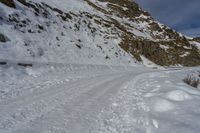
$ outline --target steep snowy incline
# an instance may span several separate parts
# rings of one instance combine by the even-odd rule
[[[29,1],[23,0],[14,1],[16,8],[11,8],[5,5],[0,2],[0,35],[5,38],[7,38],[6,41],[0,41],[0,59],[21,60],[43,62],[75,63],[86,64],[108,64],[113,65],[134,64],[135,61],[132,55],[124,51],[118,44],[122,40],[118,37],[113,37],[111,28],[102,27],[101,25],[96,24],[92,18],[92,13],[103,16],[103,14],[95,10],[85,2],[81,0],[57,0],[59,1],[47,0],[42,1],[40,0]]]
[[[126,0],[53,0],[0,0],[0,59],[21,60],[45,62],[73,63],[88,64],[103,64],[122,65],[120,64],[132,65],[139,61],[144,61],[142,57],[145,57],[156,64],[165,66],[174,65],[195,66],[200,65],[200,53],[195,44],[189,39],[166,26],[161,24],[153,19],[150,14],[142,10],[134,1]]]

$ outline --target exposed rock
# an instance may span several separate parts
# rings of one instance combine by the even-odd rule
[[[199,42],[200,44],[200,37],[195,37],[197,38],[193,38],[193,40]]]
[[[10,7],[15,8],[16,7],[13,1],[14,0],[0,0],[0,2]]]
[[[26,63],[19,63],[16,65],[24,67],[32,67],[33,65],[34,64]]]
[[[10,40],[7,38],[7,37],[0,33],[0,42],[6,42]]]

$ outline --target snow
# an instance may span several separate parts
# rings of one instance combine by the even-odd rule
[[[162,67],[156,64],[149,60],[145,57],[144,56],[140,56],[144,65],[144,66],[154,68],[162,68]]]
[[[1,15],[6,20],[3,20],[0,29],[6,37],[7,35],[11,41],[0,45],[0,59],[19,60],[24,60],[40,62],[51,62],[85,64],[103,64],[122,65],[124,64],[135,65],[135,60],[132,55],[129,54],[119,47],[119,43],[121,42],[120,35],[123,33],[113,27],[109,28],[103,26],[95,23],[94,20],[97,19],[100,21],[114,19],[118,21],[128,29],[126,30],[132,33],[137,37],[140,37],[152,40],[154,40],[148,27],[150,25],[145,21],[132,21],[128,18],[122,18],[115,14],[108,14],[106,15],[88,5],[87,2],[79,0],[59,0],[55,1],[43,0],[30,1],[33,4],[42,2],[47,4],[53,8],[56,8],[73,16],[71,20],[64,21],[58,17],[58,13],[46,7],[45,8],[46,12],[50,16],[44,17],[40,12],[39,16],[35,15],[33,9],[29,9],[19,2],[16,1],[17,7],[16,9],[9,8],[2,4],[0,6],[1,11],[2,9]],[[29,20],[25,27],[20,27],[14,22],[6,22],[9,16],[15,17],[19,21]],[[109,10],[107,7],[107,2],[103,2],[92,0],[92,1],[105,10]],[[87,25],[89,24],[97,30],[93,34]],[[84,12],[96,16],[90,20]],[[148,20],[149,17],[142,14],[140,17]],[[43,26],[43,30],[38,30],[38,25]],[[80,25],[78,29],[76,29],[76,24]],[[78,49],[77,45],[82,47]],[[44,4],[40,5],[44,8]],[[74,16],[70,13],[76,14]]]
[[[158,98],[159,99],[154,99],[152,102],[153,110],[157,112],[164,112],[172,110],[175,108],[175,105],[167,100]]]
[[[160,46],[161,48],[165,50],[168,50],[169,48],[169,46],[161,45]]]
[[[24,132],[28,131],[35,129],[35,132],[47,131],[51,129],[58,127],[54,124],[63,122],[64,118],[68,121],[67,124],[73,124],[68,126],[73,128],[63,127],[59,127],[67,130],[74,130],[82,125],[77,125],[73,122],[75,119],[79,120],[79,111],[84,111],[82,113],[87,114],[86,109],[90,109],[92,105],[94,108],[90,111],[92,116],[94,110],[98,111],[103,105],[99,107],[95,107],[95,106],[90,104],[92,100],[96,106],[97,100],[98,101],[103,101],[98,104],[106,103],[110,95],[118,91],[117,87],[119,86],[131,76],[126,76],[134,68],[128,67],[105,66],[91,65],[58,65],[60,64],[52,65],[42,65],[38,64],[32,68],[20,68],[17,66],[14,67],[15,71],[4,71],[8,75],[1,75],[1,82],[0,105],[1,109],[0,114],[0,132]],[[69,108],[68,113],[60,112],[59,109]],[[20,77],[16,74],[18,68],[22,72]],[[11,74],[16,77],[12,79],[10,77]],[[58,114],[64,114],[59,118]],[[50,121],[51,124],[43,124]],[[76,110],[79,106],[81,110]],[[52,120],[51,121],[51,117],[56,118]],[[40,124],[41,126],[41,121],[43,123],[41,128]],[[4,70],[7,68],[1,68]],[[12,108],[16,108],[13,111]],[[88,117],[91,115],[88,113]],[[55,115],[50,115],[53,113]],[[33,127],[29,127],[32,125]]]
[[[147,19],[151,17],[149,16],[147,16],[143,14],[142,14],[138,17],[135,18],[142,18]]]
[[[94,64],[125,65],[123,64],[135,65],[135,59],[133,59],[133,56],[127,53],[122,49],[118,45],[121,40],[118,36],[111,35],[107,35],[103,32],[105,32],[109,34],[118,31],[113,31],[113,29],[102,27],[101,25],[97,25],[93,20],[91,20],[85,15],[80,16],[80,12],[89,12],[106,19],[104,15],[100,12],[95,10],[84,1],[76,0],[76,2],[73,0],[65,0],[51,1],[47,0],[41,1],[42,0],[37,0],[33,2],[42,2],[47,4],[54,8],[57,8],[67,13],[72,13],[78,15],[71,20],[63,21],[58,17],[58,13],[46,7],[45,8],[50,15],[46,18],[41,15],[38,16],[34,14],[33,10],[26,7],[19,2],[16,1],[17,5],[17,9],[13,9],[1,4],[0,7],[3,12],[1,12],[1,16],[5,16],[5,20],[9,15],[14,16],[18,21],[29,20],[25,27],[21,27],[15,28],[17,24],[13,24],[16,22],[5,22],[3,19],[0,29],[4,35],[8,37],[11,41],[5,43],[1,43],[0,48],[0,59],[17,60],[23,60],[39,62],[51,62],[81,64]],[[91,27],[95,27],[96,30],[93,34],[88,27],[88,23],[91,23]],[[43,30],[39,32],[38,25],[43,26]],[[79,31],[74,25],[80,23]],[[105,35],[110,38],[105,39]],[[81,21],[85,21],[87,24],[85,24]],[[77,45],[81,47],[79,49]],[[17,16],[14,14],[18,14]]]
[[[150,72],[141,74],[125,84],[116,96],[111,98],[111,102],[110,107],[106,107],[99,116],[99,127],[98,132],[102,133],[106,133],[110,132],[114,133],[129,132],[134,132],[139,133],[143,132],[152,133],[166,133],[170,132],[183,133],[193,132],[191,133],[198,133],[200,129],[199,112],[200,108],[199,103],[200,97],[199,93],[200,91],[188,86],[182,82],[183,75],[188,75],[186,74],[196,70],[179,69],[181,70],[163,70],[159,72]]]
[[[194,45],[200,50],[200,43],[199,42],[191,41],[190,43]]]
[[[110,66],[100,65],[76,64],[34,63],[33,67],[22,68],[10,60],[9,64],[0,66],[0,87],[0,133],[7,133],[47,132],[54,133],[62,132],[77,133],[82,132],[86,133],[93,132],[102,133],[141,132],[154,133],[161,132],[166,133],[175,131],[179,133],[187,133],[189,132],[198,133],[200,125],[199,116],[200,108],[200,90],[189,86],[182,81],[188,73],[196,75],[198,78],[199,72],[199,68],[181,68],[159,69],[153,69],[140,66],[131,67],[129,66]]]
[[[169,92],[166,94],[166,98],[170,100],[177,101],[182,101],[190,99],[192,99],[192,98],[187,92],[180,90],[176,90]]]
[[[40,14],[36,16],[32,9],[27,8],[15,0],[17,4],[17,9],[10,8],[0,3],[0,14],[5,19],[10,15],[14,15],[18,14],[17,20],[29,20],[27,27],[15,28],[13,22],[6,22],[3,19],[0,23],[0,32],[11,40],[5,43],[0,42],[0,61],[8,63],[0,65],[0,133],[92,133],[167,133],[171,132],[182,133],[198,133],[200,129],[200,87],[194,88],[181,81],[191,72],[197,78],[199,78],[199,68],[170,68],[166,69],[155,64],[143,56],[141,56],[144,65],[137,63],[133,56],[121,49],[118,44],[122,41],[120,38],[121,31],[117,30],[113,27],[108,28],[95,23],[94,19],[100,20],[111,18],[118,21],[137,37],[140,37],[156,41],[148,28],[149,24],[146,21],[142,22],[133,22],[127,18],[122,18],[114,14],[107,14],[107,16],[91,7],[84,0],[59,0],[55,1],[45,0],[32,0],[32,2],[43,2],[55,8],[57,8],[67,13],[74,13],[72,20],[63,21],[58,17],[58,13],[46,7],[49,16],[46,18]],[[95,0],[91,0],[107,11],[107,2],[102,2]],[[86,12],[98,16],[91,19],[80,12]],[[29,63],[34,66],[29,67],[19,66],[18,63]],[[89,22],[96,30],[93,34],[88,27]],[[138,18],[149,19],[149,17],[142,14]],[[44,30],[38,31],[38,25],[42,25]],[[74,25],[80,22],[78,30]],[[162,44],[160,47],[164,49],[169,49]],[[162,35],[163,33],[159,33],[155,32],[154,35]],[[158,23],[160,27],[164,26]],[[34,33],[28,33],[29,30]]]
[[[184,57],[189,55],[191,53],[189,52],[185,52],[184,54],[180,55],[180,57]]]

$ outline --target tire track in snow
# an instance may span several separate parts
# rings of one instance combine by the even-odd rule
[[[127,84],[125,84],[119,93],[118,96],[111,99],[112,103],[109,107],[102,110],[101,114],[99,114],[99,128],[93,132],[104,133],[120,133],[125,132],[129,133],[136,132],[141,132],[152,133],[155,129],[159,128],[159,124],[158,121],[150,117],[149,114],[152,108],[148,103],[148,98],[146,98],[147,94],[150,96],[150,91],[154,91],[153,90],[150,89],[154,89],[155,92],[159,90],[161,86],[158,85],[153,88],[151,88],[157,81],[153,79],[152,81],[151,78],[159,77],[159,73],[165,75],[164,72],[175,72],[180,70],[163,70],[165,71],[153,72],[149,72],[141,74],[135,77]],[[161,101],[161,104],[168,106],[167,107],[163,109],[170,109],[172,108],[171,103],[165,101]],[[156,108],[160,106],[159,105],[154,107]],[[150,79],[148,79],[148,76],[150,76]]]
[[[15,99],[5,102],[0,103],[1,110],[0,111],[0,131],[5,132],[14,132],[19,129],[23,129],[23,127],[29,123],[33,123],[39,120],[39,121],[46,116],[47,119],[51,116],[47,115],[53,113],[56,117],[57,107],[61,107],[63,109],[64,104],[69,111],[72,106],[71,112],[76,118],[72,118],[66,114],[62,114],[71,119],[66,123],[74,123],[74,121],[81,120],[80,127],[83,123],[89,126],[89,123],[94,122],[93,118],[88,124],[86,118],[79,115],[94,116],[98,114],[93,111],[99,112],[103,106],[107,104],[106,101],[112,96],[115,91],[119,90],[121,85],[127,81],[131,79],[130,72],[113,73],[115,74],[106,74],[99,76],[90,77],[81,79],[77,81],[67,82],[63,82],[49,87],[45,87],[24,96],[19,97]],[[136,74],[131,76],[134,77],[139,74],[145,72],[139,71],[132,74]],[[92,112],[87,109],[94,108]],[[90,130],[87,128],[83,127],[84,130]],[[80,119],[77,120],[77,116],[80,116]],[[74,124],[75,126],[77,129],[77,124]],[[21,133],[21,131],[18,132]]]
[[[89,88],[87,88],[82,92],[73,96],[72,99],[47,113],[41,118],[36,119],[30,123],[31,127],[32,128],[24,129],[18,129],[17,131],[21,133],[22,132],[33,130],[33,132],[53,132],[51,133],[64,132],[74,133],[81,132],[88,132],[94,128],[92,127],[96,124],[97,115],[104,106],[108,105],[109,99],[112,96],[116,93],[117,93],[123,83],[128,81],[132,75],[133,74],[124,73],[124,74],[113,77],[115,78],[110,79],[105,82],[99,84],[95,83],[93,87]],[[108,76],[104,77],[105,78]]]
[[[48,89],[43,89],[46,91],[42,92],[36,92],[30,95],[28,95],[24,97],[16,99],[16,100],[6,104],[1,105],[0,116],[0,130],[5,131],[9,131],[10,129],[14,129],[14,128],[27,122],[33,120],[37,117],[39,117],[44,114],[52,110],[57,106],[58,106],[62,103],[68,101],[66,100],[70,100],[70,97],[74,97],[73,94],[78,94],[85,90],[83,89],[86,88],[90,88],[102,83],[113,79],[119,76],[119,74],[111,74],[113,75],[105,76],[98,76],[96,77],[83,79],[79,81],[71,83],[52,86]],[[93,83],[98,82],[95,84]]]

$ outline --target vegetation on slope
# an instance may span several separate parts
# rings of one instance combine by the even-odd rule
[[[0,0],[0,2],[10,7],[11,7],[15,8],[15,4],[14,4],[13,0]]]
[[[86,1],[94,8],[99,11],[103,11],[103,13],[114,14],[115,14],[120,17],[124,17],[128,18],[133,22],[145,22],[149,23],[149,28],[153,34],[153,32],[161,32],[164,34],[160,35],[151,35],[153,36],[155,40],[152,40],[144,38],[139,37],[128,31],[127,27],[125,26],[121,23],[115,19],[109,19],[110,23],[110,25],[113,25],[121,31],[122,33],[120,36],[122,40],[120,44],[119,45],[126,51],[132,54],[138,61],[142,61],[140,57],[142,55],[149,59],[155,63],[163,66],[176,65],[180,64],[186,66],[193,66],[200,65],[200,56],[199,51],[196,47],[191,45],[185,37],[178,34],[178,33],[171,29],[165,26],[162,27],[155,21],[153,19],[148,13],[140,9],[138,5],[135,3],[129,0],[120,0],[116,1],[112,0],[98,0],[102,2],[107,2],[107,6],[109,9],[109,11],[106,11],[106,9],[101,8],[90,1],[88,0],[84,0]],[[145,18],[137,18],[141,15],[143,15],[148,16]],[[168,47],[167,49],[162,49],[161,45]],[[170,38],[167,40],[164,38],[166,37]],[[128,8],[125,11],[124,8]]]
[[[81,11],[77,14],[72,12],[65,12],[57,8],[52,7],[45,3],[39,3],[29,2],[25,0],[17,0],[23,5],[32,9],[36,16],[41,16],[47,19],[51,16],[49,9],[55,12],[60,19],[66,23],[70,21],[74,21],[74,27],[70,27],[79,32],[81,25],[83,25],[90,30],[91,34],[95,34],[98,30],[105,39],[116,39],[120,37],[121,41],[118,45],[127,52],[132,54],[138,61],[142,61],[140,55],[144,56],[155,63],[163,66],[176,65],[180,64],[186,66],[193,66],[200,65],[200,53],[198,49],[189,42],[186,38],[170,28],[160,24],[151,17],[149,13],[142,10],[135,2],[128,0],[95,0],[95,2],[90,0],[84,0],[85,2],[98,12],[99,12],[105,15],[101,16],[92,12],[87,12]],[[20,31],[24,27],[30,23],[31,23],[29,19],[21,21],[18,17],[14,15],[10,15],[8,20]],[[37,28],[28,30],[28,32],[33,33],[37,32],[40,33],[45,30],[43,25],[36,25]],[[10,7],[15,7],[13,0],[0,0],[3,3]],[[147,37],[138,35],[137,32],[140,32],[150,37]],[[136,25],[145,25],[144,29],[134,26]],[[104,31],[101,28],[105,28],[108,31]],[[199,41],[200,39],[198,38],[194,41]],[[106,5],[106,8],[100,5]],[[97,29],[97,26],[102,27]],[[111,34],[109,31],[111,28]],[[59,40],[59,38],[56,39]]]

